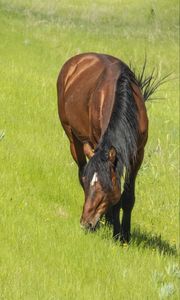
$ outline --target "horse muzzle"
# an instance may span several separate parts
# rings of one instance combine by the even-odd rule
[[[90,231],[95,231],[97,228],[99,223],[100,217],[99,215],[95,217],[91,220],[87,220],[89,221],[83,219],[83,217],[81,217],[80,224],[82,229],[84,229]]]

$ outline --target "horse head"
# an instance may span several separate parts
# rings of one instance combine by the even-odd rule
[[[117,159],[116,155],[116,151],[114,147],[112,147],[107,151],[105,152],[100,149],[92,156],[87,165],[84,171],[84,175],[82,178],[85,196],[85,200],[82,214],[80,222],[83,228],[94,230],[96,227],[101,217],[107,212],[109,207],[116,204],[120,199],[121,192],[120,187],[120,182],[119,177],[116,171],[116,163]]]

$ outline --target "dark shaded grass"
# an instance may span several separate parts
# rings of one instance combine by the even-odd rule
[[[162,238],[161,235],[143,230],[139,227],[135,227],[132,231],[131,239],[129,244],[126,244],[122,243],[118,240],[114,241],[117,246],[127,246],[132,247],[130,246],[135,246],[139,248],[148,249],[152,251],[157,252],[161,255],[166,256],[166,255],[171,256],[178,257],[178,250],[175,245],[170,245],[170,243]],[[99,230],[100,231],[100,235],[102,239],[106,240],[113,241],[112,234],[112,226],[110,223],[106,223],[104,219],[102,219],[98,225],[95,231],[85,231],[85,234],[97,234]],[[105,230],[101,232],[101,229]]]
[[[135,228],[132,233],[132,243],[139,247],[148,248],[154,251],[155,250],[164,255],[170,255],[177,256],[178,254],[178,252],[175,246],[170,245],[168,241],[162,239],[161,236],[162,235],[159,235],[149,232],[143,230],[142,232],[140,228]]]

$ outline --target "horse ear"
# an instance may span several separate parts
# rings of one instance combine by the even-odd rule
[[[117,155],[116,150],[112,145],[109,151],[108,156],[109,162],[110,160],[113,165],[116,159],[116,153]]]

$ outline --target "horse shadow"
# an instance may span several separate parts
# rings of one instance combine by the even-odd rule
[[[161,255],[165,255],[178,256],[178,252],[176,246],[177,245],[172,245],[167,241],[162,239],[160,235],[155,234],[151,232],[148,232],[144,230],[143,231],[139,228],[141,227],[136,227],[132,232],[131,236],[130,245],[134,245],[138,247],[149,249],[153,251],[158,251]],[[112,231],[112,227],[108,224],[104,224],[103,227],[107,229],[108,226],[109,230],[108,235],[105,229],[105,231],[101,233],[101,237],[107,239],[112,238],[110,231]],[[116,241],[116,244],[118,244],[118,241]]]
[[[137,246],[150,249],[153,251],[158,251],[160,254],[177,256],[178,254],[177,249],[175,245],[169,245],[171,244],[167,241],[162,239],[161,236],[161,235],[154,234],[151,232],[144,231],[140,231],[142,230],[138,227],[133,230],[131,238],[131,243],[132,243]]]

